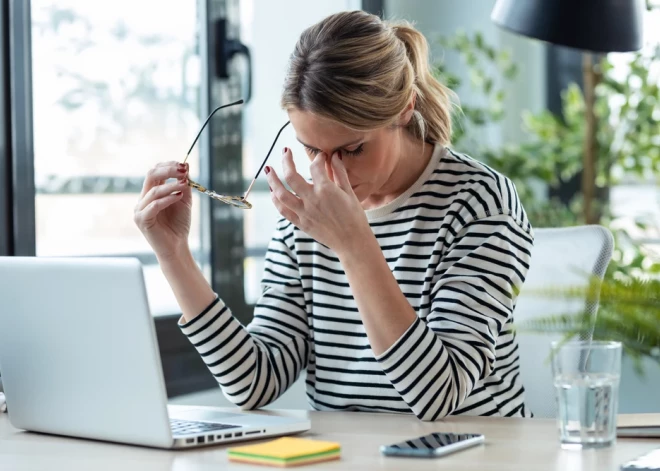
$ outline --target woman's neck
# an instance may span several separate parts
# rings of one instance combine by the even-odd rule
[[[426,168],[433,154],[434,145],[413,138],[408,133],[404,131],[404,135],[401,140],[401,145],[398,152],[397,163],[390,177],[382,188],[361,203],[365,210],[373,209],[384,206],[398,197],[414,184]]]

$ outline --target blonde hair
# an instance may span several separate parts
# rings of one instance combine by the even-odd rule
[[[411,100],[415,98],[413,117],[405,128],[418,139],[432,143],[449,144],[451,135],[451,122],[452,92],[438,81],[431,73],[427,40],[424,36],[409,23],[404,21],[392,22],[383,21],[377,16],[361,11],[351,11],[332,15],[305,30],[301,35],[290,58],[281,101],[282,107],[287,110],[294,109],[311,112],[330,119],[354,130],[365,131],[395,124]]]

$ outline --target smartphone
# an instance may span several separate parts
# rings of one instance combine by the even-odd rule
[[[381,447],[381,453],[387,456],[416,457],[430,458],[443,456],[454,452],[463,449],[478,445],[484,443],[484,436],[480,434],[433,433],[428,435],[391,445]]]

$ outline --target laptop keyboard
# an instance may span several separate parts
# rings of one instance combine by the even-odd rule
[[[202,422],[176,419],[170,419],[171,430],[175,436],[188,435],[202,434],[214,431],[229,429],[234,428],[239,428],[239,426],[227,424]]]

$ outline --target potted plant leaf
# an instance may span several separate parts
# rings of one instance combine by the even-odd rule
[[[558,315],[535,319],[518,325],[517,329],[522,332],[547,333],[563,333],[565,341],[576,338],[587,338],[590,334],[594,340],[621,341],[624,353],[630,357],[638,374],[643,375],[643,359],[649,359],[660,364],[660,279],[643,279],[636,277],[620,278],[592,279],[586,288],[562,288],[554,289],[550,288],[539,295],[546,296],[558,296],[566,298],[583,299],[588,302],[599,302],[599,308],[595,318],[586,311],[582,314]]]

